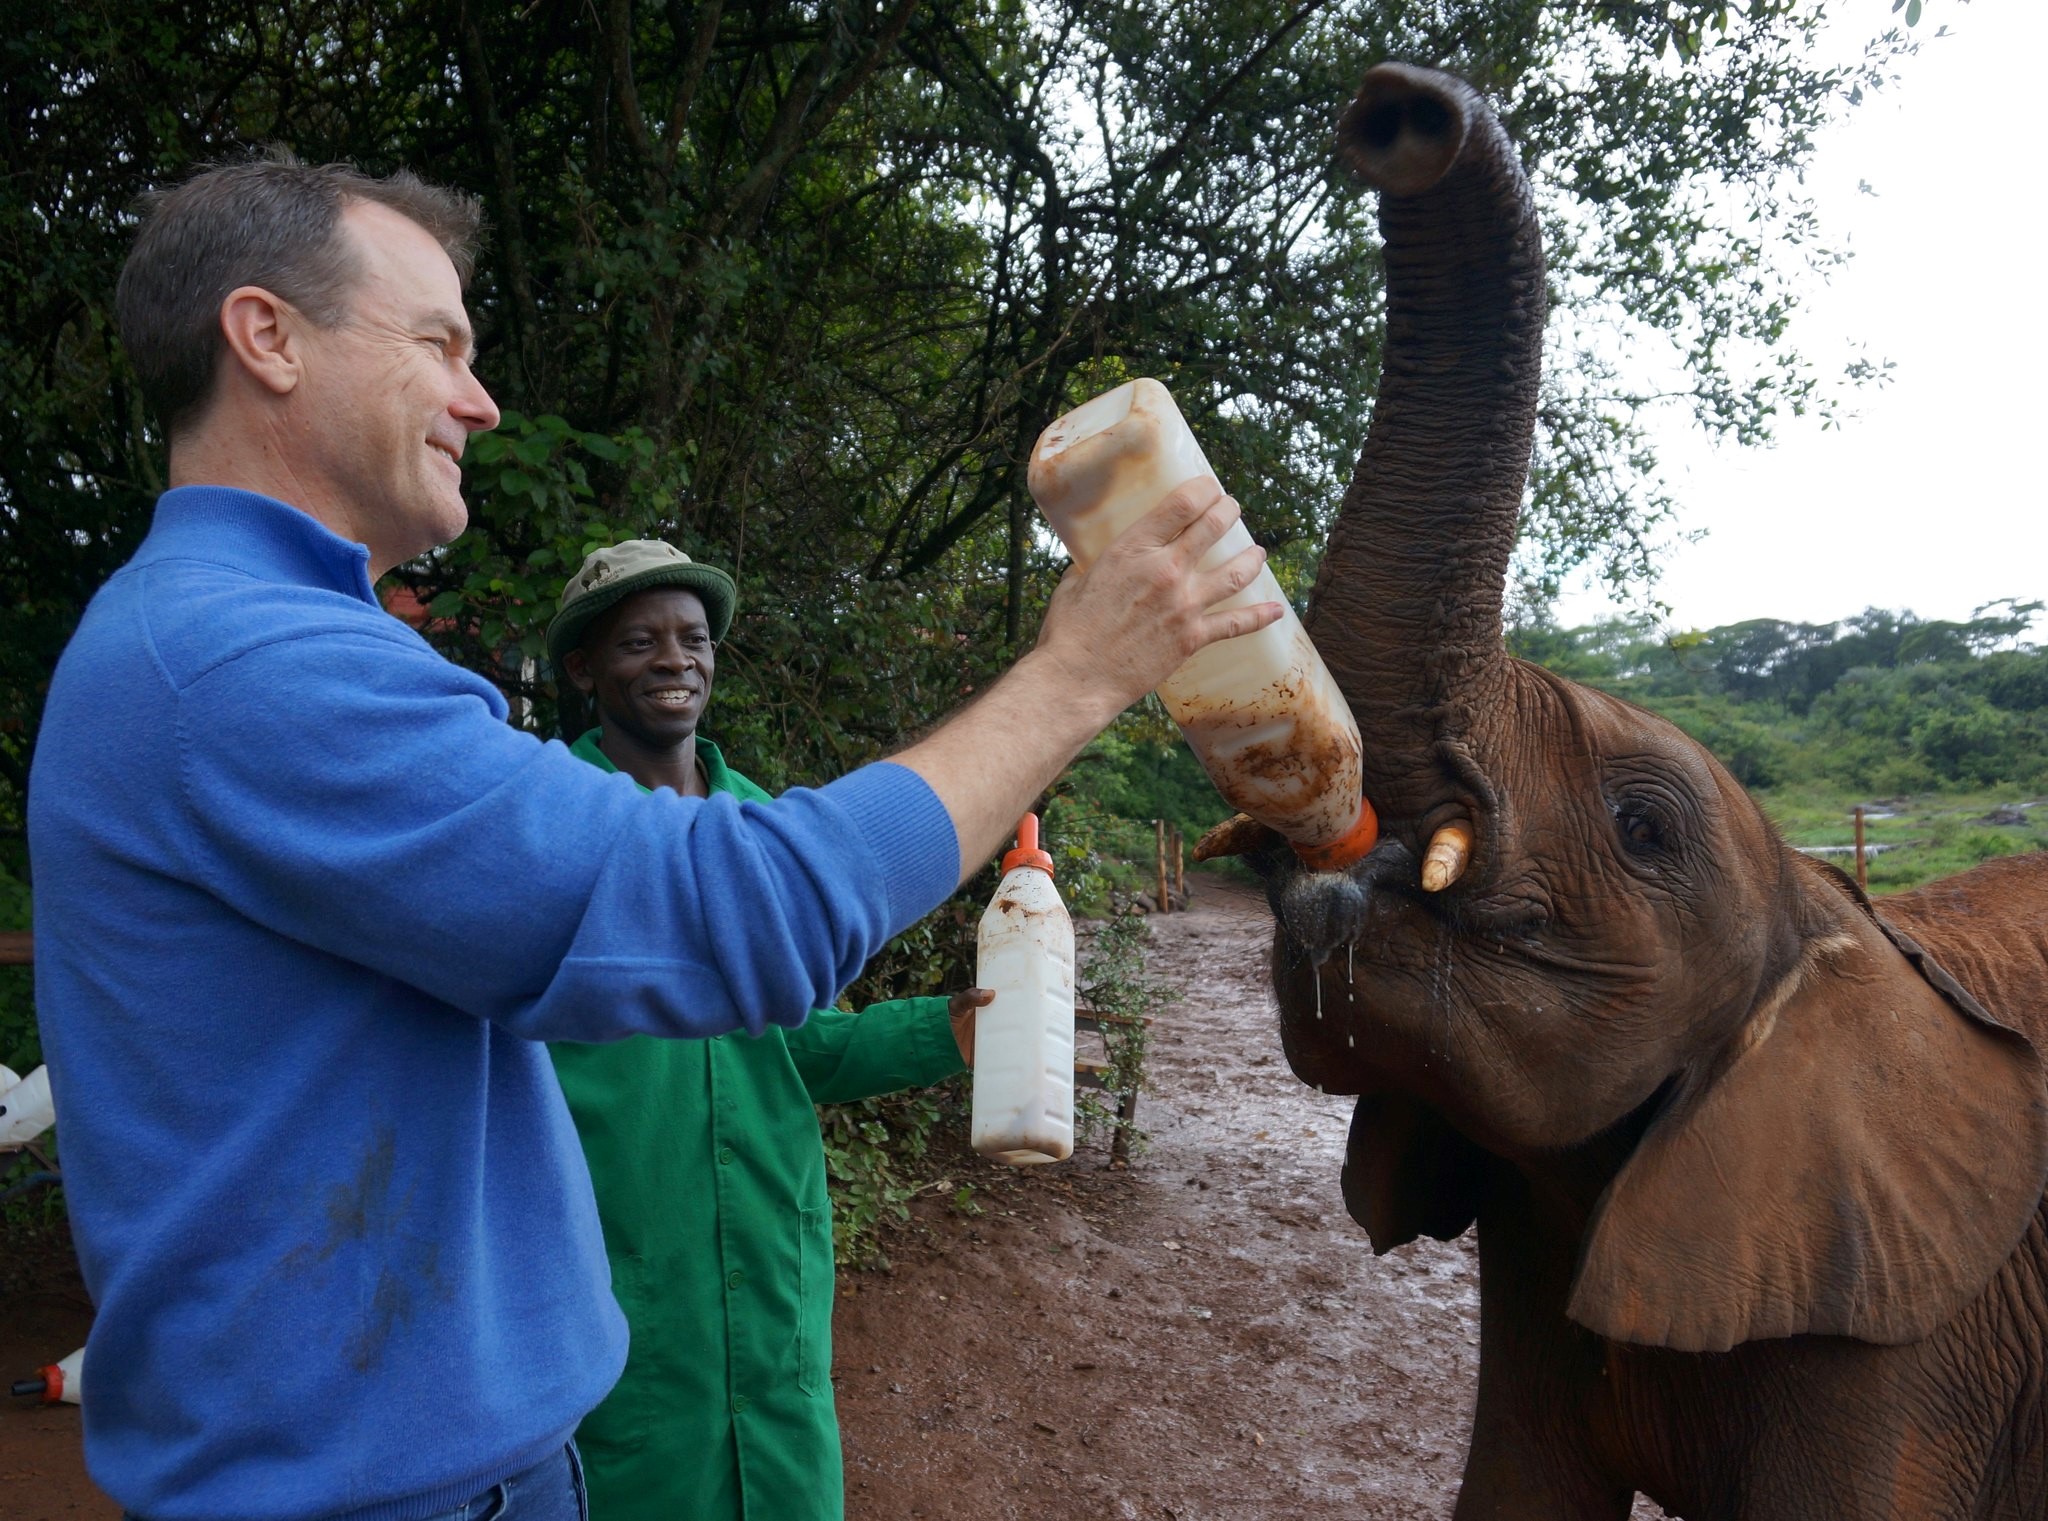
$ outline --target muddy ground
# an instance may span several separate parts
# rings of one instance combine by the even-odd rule
[[[1306,1089],[1285,1068],[1264,969],[1272,921],[1256,892],[1203,878],[1188,912],[1152,919],[1149,963],[1184,995],[1155,1021],[1148,1091],[1137,1115],[1150,1148],[1122,1172],[1098,1145],[1059,1167],[1009,1174],[965,1156],[958,1177],[975,1181],[988,1208],[978,1220],[957,1217],[936,1194],[919,1215],[926,1232],[894,1250],[895,1272],[843,1280],[835,1325],[837,1382],[846,1453],[849,1521],[902,1521],[911,1517],[1030,1521],[1049,1515],[1117,1521],[1413,1521],[1450,1515],[1467,1440],[1477,1370],[1477,1268],[1471,1240],[1420,1243],[1379,1260],[1344,1211],[1337,1185],[1351,1103]],[[1643,1500],[1638,1520],[1664,1514]]]
[[[4,1395],[6,1386],[81,1346],[91,1322],[91,1310],[64,1237],[0,1233],[0,1402],[0,1521],[117,1521],[120,1513],[87,1479],[80,1449],[78,1408],[66,1405],[48,1407]]]
[[[1449,1516],[1465,1446],[1476,1374],[1476,1275],[1470,1241],[1418,1244],[1379,1260],[1343,1211],[1337,1185],[1350,1104],[1300,1086],[1282,1062],[1263,967],[1271,923],[1256,893],[1203,878],[1188,912],[1153,919],[1150,965],[1184,993],[1154,1024],[1150,1090],[1138,1109],[1150,1148],[1121,1169],[1098,1142],[1064,1165],[1018,1174],[960,1155],[954,1181],[974,1183],[983,1214],[958,1215],[939,1189],[919,1200],[917,1227],[891,1243],[894,1271],[843,1278],[835,1324],[835,1373],[846,1446],[848,1521],[1036,1521],[1047,1514],[1108,1521],[1408,1521]],[[113,1521],[119,1512],[92,1488],[79,1461],[77,1410],[15,1403],[0,1411],[0,1516],[7,1521]],[[77,1345],[90,1316],[68,1264],[53,1252],[0,1276],[0,1377],[10,1378]]]

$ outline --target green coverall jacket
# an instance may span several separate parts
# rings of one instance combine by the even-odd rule
[[[844,1477],[829,1370],[834,1261],[824,1156],[814,1103],[846,1101],[935,1082],[964,1069],[942,997],[877,1004],[859,1013],[817,1010],[801,1028],[696,1041],[633,1037],[605,1045],[554,1044],[550,1049],[592,1174],[616,1295],[631,1328],[625,1375],[579,1429],[593,1521],[840,1521]],[[716,748],[700,736],[696,750],[712,789],[758,802],[769,795],[726,766]],[[610,771],[593,729],[572,747],[577,755]]]

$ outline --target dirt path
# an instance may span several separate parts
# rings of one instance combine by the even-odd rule
[[[857,1277],[843,1287],[835,1330],[851,1521],[968,1517],[1005,1521],[1051,1515],[1203,1521],[1445,1517],[1462,1462],[1476,1372],[1476,1276],[1469,1243],[1424,1243],[1377,1261],[1342,1207],[1337,1185],[1351,1103],[1301,1086],[1282,1061],[1263,967],[1272,924],[1257,894],[1203,882],[1189,912],[1153,919],[1149,965],[1182,987],[1185,999],[1156,1021],[1149,1091],[1138,1116],[1152,1143],[1128,1174],[1112,1173],[1099,1146],[1062,1168],[1011,1176],[966,1157],[960,1167],[994,1202],[979,1221],[927,1210],[930,1238],[899,1253],[894,1275]]]
[[[835,1373],[847,1455],[848,1521],[1036,1521],[1053,1514],[1089,1521],[1414,1521],[1448,1516],[1462,1462],[1476,1373],[1476,1276],[1469,1243],[1420,1243],[1378,1260],[1341,1205],[1337,1184],[1350,1105],[1299,1085],[1282,1061],[1263,969],[1271,923],[1258,895],[1203,880],[1191,911],[1152,920],[1151,966],[1185,991],[1153,1027],[1152,1082],[1138,1115],[1152,1146],[1128,1171],[1112,1169],[1099,1143],[1063,1166],[1017,1174],[960,1154],[954,1178],[974,1182],[985,1213],[963,1218],[936,1193],[920,1201],[921,1230],[894,1245],[895,1272],[843,1279],[835,1325]],[[0,1410],[0,1516],[9,1521],[111,1521],[116,1512],[83,1477],[75,1409],[37,1410],[16,1404]],[[0,1316],[0,1375],[68,1352],[84,1331],[82,1302],[47,1270],[36,1296],[10,1295]]]
[[[903,1521],[907,1517],[1026,1521],[1049,1515],[1177,1521],[1412,1521],[1449,1516],[1463,1460],[1476,1378],[1476,1262],[1469,1238],[1447,1245],[1424,1241],[1378,1260],[1344,1210],[1337,1188],[1351,1101],[1319,1095],[1294,1079],[1282,1060],[1264,968],[1272,921],[1257,893],[1203,881],[1189,912],[1153,919],[1149,965],[1181,986],[1184,1001],[1158,1018],[1141,1120],[1152,1145],[1127,1174],[1111,1171],[1100,1146],[1060,1168],[1010,1175],[964,1156],[960,1170],[994,1201],[978,1221],[926,1209],[929,1237],[899,1252],[892,1276],[862,1275],[844,1284],[834,1334],[851,1521]],[[1640,1521],[1663,1513],[1639,1501]]]
[[[86,1477],[80,1446],[79,1408],[70,1405],[44,1406],[4,1395],[5,1386],[64,1356],[83,1343],[92,1314],[64,1236],[52,1237],[5,1240],[0,1246],[0,1402],[0,1521],[118,1521],[120,1512]]]

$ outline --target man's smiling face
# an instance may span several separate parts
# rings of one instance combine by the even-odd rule
[[[458,462],[472,433],[497,426],[499,411],[470,369],[473,339],[454,265],[426,229],[381,204],[357,203],[344,208],[338,233],[351,247],[356,268],[348,317],[329,329],[308,323],[301,332],[306,376],[293,395],[293,470],[300,478],[294,501],[370,547],[372,566],[378,572],[456,538],[467,524]]]
[[[565,655],[563,667],[577,689],[593,702],[600,723],[653,753],[671,750],[692,738],[708,704],[715,672],[715,648],[703,602],[695,592],[675,587],[657,587],[629,596],[588,628],[579,647]]]

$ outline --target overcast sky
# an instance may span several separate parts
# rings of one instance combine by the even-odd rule
[[[1850,395],[1851,416],[1834,432],[1805,419],[1785,420],[1771,450],[1715,449],[1674,420],[1660,436],[1682,529],[1707,528],[1703,541],[1669,548],[1658,593],[1678,627],[1705,628],[1757,617],[1828,623],[1874,605],[1956,620],[1997,597],[2048,598],[2048,492],[2035,456],[2048,438],[2048,305],[2042,293],[2048,225],[2040,204],[2042,121],[2036,77],[2048,50],[2048,5],[2039,0],[1928,0],[1918,56],[1901,61],[1899,83],[1873,95],[1821,140],[1807,182],[1824,224],[1856,257],[1807,291],[1791,337],[1825,373],[1837,373],[1857,340],[1896,365],[1890,384]],[[1618,612],[1603,591],[1577,584],[1556,610],[1567,626]],[[1886,0],[1861,0],[1838,7],[1866,37],[1888,20]],[[1832,46],[1855,52],[1838,23]],[[2048,642],[2048,617],[2033,632]]]

